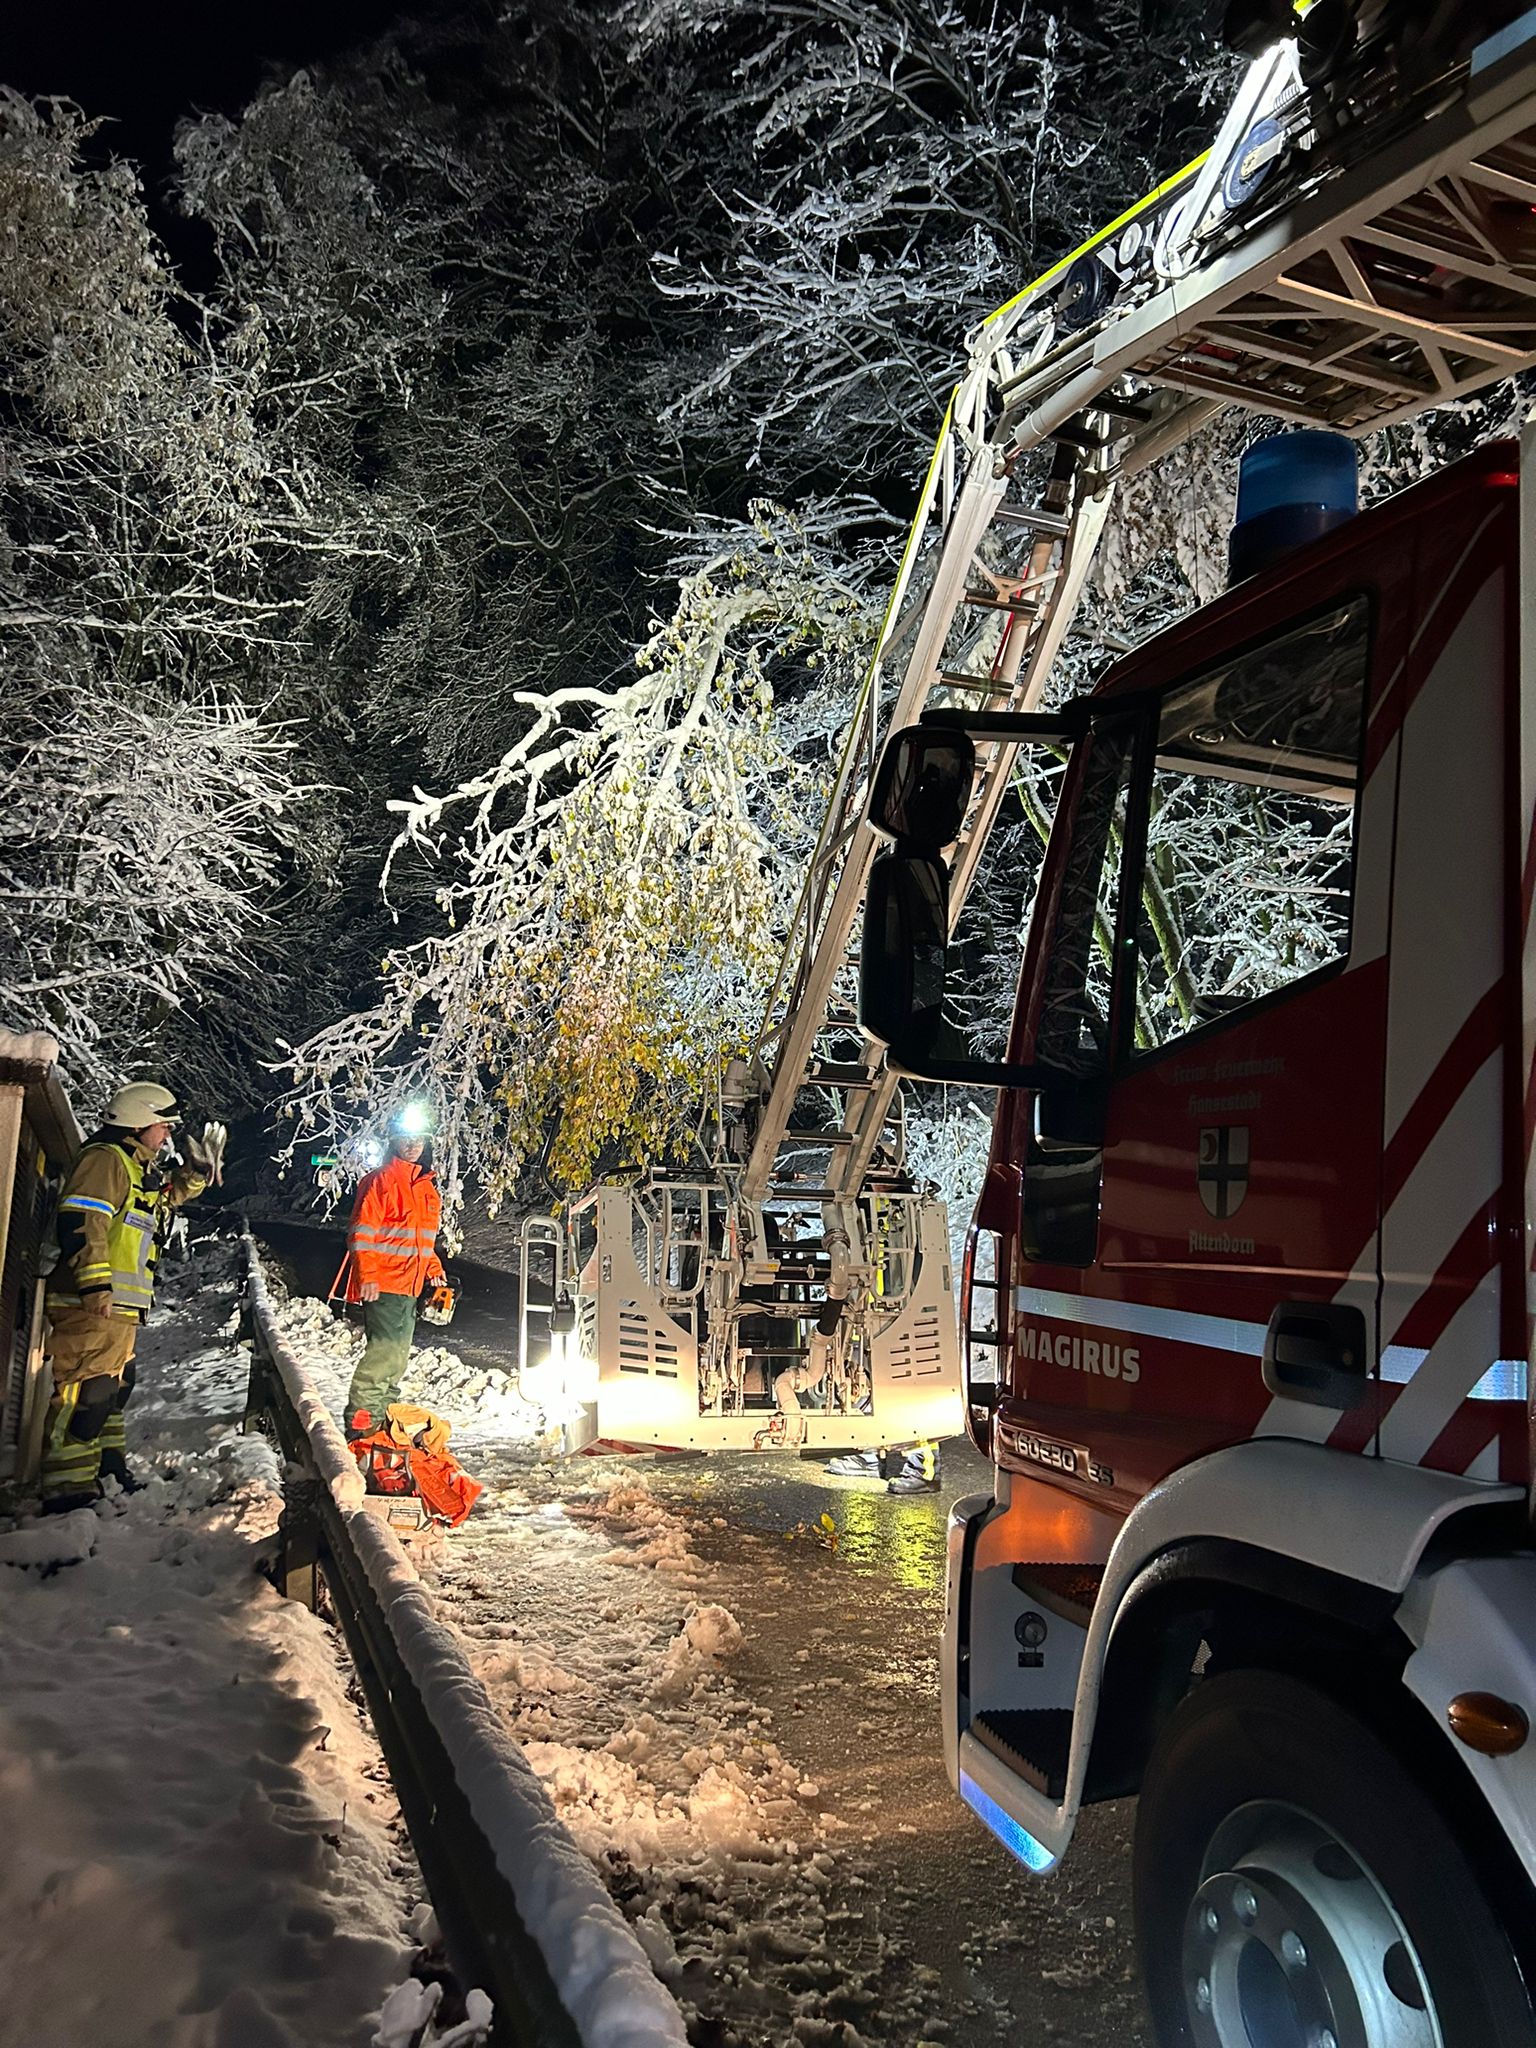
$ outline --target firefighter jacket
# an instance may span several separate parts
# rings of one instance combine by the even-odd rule
[[[158,1228],[171,1211],[205,1190],[208,1178],[191,1166],[180,1167],[163,1180],[151,1179],[146,1172],[152,1161],[133,1133],[108,1127],[89,1139],[69,1170],[59,1201],[56,1229],[60,1259],[45,1286],[50,1305],[78,1306],[87,1298],[110,1290],[113,1314],[143,1321],[152,1302]]]
[[[417,1297],[428,1283],[444,1277],[434,1246],[441,1218],[440,1194],[431,1170],[396,1157],[364,1178],[359,1187],[349,1230],[346,1298],[350,1303],[362,1300],[361,1286],[374,1282],[382,1294]]]

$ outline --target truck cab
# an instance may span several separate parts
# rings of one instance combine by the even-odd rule
[[[961,1288],[969,1429],[993,1466],[993,1489],[954,1508],[943,1678],[947,1760],[956,1790],[1029,1867],[1048,1870],[1066,1850],[1080,1805],[1139,1791],[1136,1886],[1142,1959],[1159,2040],[1221,2047],[1532,2042],[1531,1878],[1536,1871],[1536,1563],[1530,1547],[1529,1276],[1531,1270],[1533,726],[1528,701],[1531,491],[1517,444],[1502,441],[1278,558],[1118,663],[1090,696],[1017,732],[1068,752],[1002,1065],[970,1062],[944,1010],[961,958],[948,950],[943,837],[965,803],[967,734],[987,721],[944,710],[891,741],[870,812],[894,843],[872,871],[863,958],[866,1023],[904,1072],[998,1087],[994,1137]]]

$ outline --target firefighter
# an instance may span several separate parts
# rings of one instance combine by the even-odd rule
[[[346,1398],[345,1416],[348,1438],[365,1437],[384,1425],[389,1406],[397,1401],[411,1347],[419,1299],[426,1286],[444,1284],[446,1277],[434,1246],[441,1219],[440,1195],[433,1173],[423,1161],[430,1121],[420,1105],[411,1104],[402,1111],[391,1128],[389,1160],[360,1182],[349,1229],[346,1300],[361,1305],[366,1345]]]
[[[188,1162],[162,1179],[153,1165],[181,1119],[173,1092],[157,1082],[136,1082],[120,1089],[109,1106],[104,1126],[89,1139],[70,1167],[59,1201],[57,1224],[58,1261],[45,1286],[54,1391],[47,1414],[41,1480],[44,1513],[66,1511],[100,1497],[100,1480],[110,1478],[129,1491],[135,1487],[125,1456],[124,1412],[133,1388],[135,1340],[152,1304],[158,1228],[171,1211],[202,1192],[219,1173],[223,1128],[209,1125],[201,1141],[185,1141]]]

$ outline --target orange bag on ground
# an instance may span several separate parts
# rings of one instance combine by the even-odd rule
[[[429,1409],[398,1402],[387,1409],[385,1427],[353,1442],[351,1448],[367,1476],[371,1491],[394,1494],[416,1492],[433,1518],[457,1527],[469,1514],[485,1487],[465,1473],[446,1449],[452,1426]]]

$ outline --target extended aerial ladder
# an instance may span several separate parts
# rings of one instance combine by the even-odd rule
[[[883,735],[938,707],[1018,715],[1039,706],[1086,585],[1117,483],[1169,455],[1227,404],[1357,436],[1462,398],[1536,363],[1536,10],[1508,23],[1509,6],[1460,7],[1436,43],[1414,9],[1323,5],[1314,38],[1283,36],[1253,58],[1212,149],[981,323],[940,433],[759,1037],[724,1079],[718,1151],[710,1170],[595,1191],[575,1208],[547,1292],[571,1297],[576,1325],[558,1373],[568,1438],[746,1448],[889,1443],[952,1432],[959,1423],[958,1359],[943,1205],[914,1187],[903,1158],[897,1074],[855,1026],[858,915],[878,843],[863,821]],[[1003,723],[978,741],[976,784],[949,863],[952,931],[1011,782],[1019,742]]]

